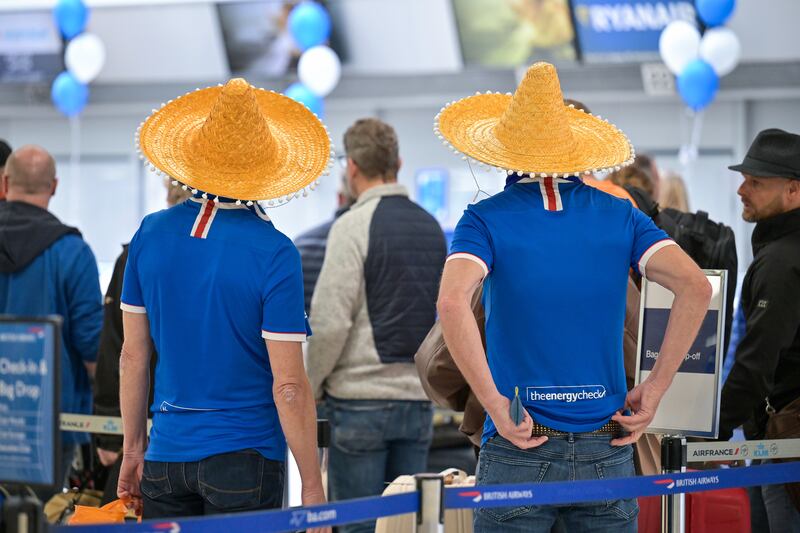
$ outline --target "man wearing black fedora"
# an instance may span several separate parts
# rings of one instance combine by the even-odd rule
[[[746,322],[746,332],[737,348],[734,365],[722,391],[720,439],[728,440],[736,427],[743,425],[747,439],[800,437],[800,136],[778,129],[767,129],[758,134],[742,163],[728,168],[742,173],[744,180],[738,191],[743,203],[743,219],[756,224],[752,237],[753,261],[746,274],[741,291],[741,300]],[[800,532],[800,490],[789,485],[757,486],[751,493],[755,521],[758,507],[766,508],[770,531]]]

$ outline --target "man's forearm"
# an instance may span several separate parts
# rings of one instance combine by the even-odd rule
[[[454,361],[482,405],[488,409],[500,395],[492,378],[481,339],[480,331],[471,308],[469,298],[452,297],[439,299],[439,313],[443,336]]]
[[[303,486],[317,486],[321,488],[322,484],[317,453],[317,427],[316,408],[310,385],[305,379],[297,383],[276,384],[273,393],[281,425],[289,447],[297,463]]]
[[[710,288],[704,288],[696,290],[689,288],[683,289],[676,293],[670,316],[658,359],[651,373],[647,379],[660,391],[666,391],[696,338],[703,320],[707,313],[710,299]]]
[[[123,422],[124,444],[123,451],[127,454],[143,454],[147,446],[147,403],[149,388],[149,357],[145,355],[129,353],[124,346],[120,358],[120,406]]]

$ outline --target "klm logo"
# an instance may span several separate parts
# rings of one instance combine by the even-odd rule
[[[770,456],[770,452],[764,444],[759,444],[753,452],[753,457],[756,458],[763,458],[768,457]]]

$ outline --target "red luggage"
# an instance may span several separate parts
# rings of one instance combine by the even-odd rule
[[[746,489],[736,488],[687,494],[686,503],[686,533],[751,533],[750,520],[750,506],[749,499]],[[638,521],[638,533],[661,533],[661,497],[643,497],[638,499],[640,510]]]
[[[743,487],[689,494],[687,499],[686,512],[687,533],[751,533],[750,516],[750,504],[747,491]]]

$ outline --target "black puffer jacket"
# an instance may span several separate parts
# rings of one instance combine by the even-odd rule
[[[746,323],[746,331],[737,348],[734,365],[722,391],[720,421],[720,439],[728,440],[736,427],[745,424],[745,433],[748,438],[761,438],[768,418],[765,412],[767,396],[774,409],[779,410],[795,399],[800,398],[800,208],[758,222],[752,237],[754,259],[743,282],[741,301]]]

